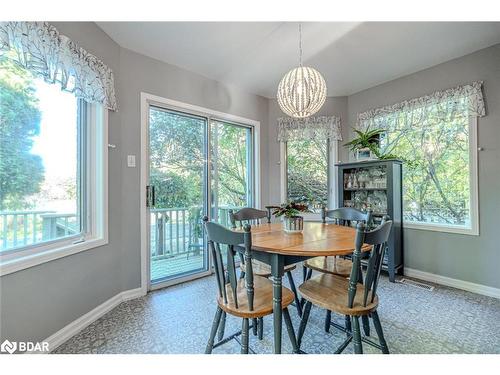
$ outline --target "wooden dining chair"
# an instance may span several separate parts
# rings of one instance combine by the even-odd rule
[[[308,260],[303,263],[304,277],[304,281],[311,278],[313,270],[324,273],[341,276],[346,278],[350,275],[352,268],[352,260],[334,256],[332,257],[316,257]],[[363,223],[370,226],[372,211],[363,212],[354,208],[346,207],[336,209],[330,210],[322,209],[322,222],[326,223],[328,217],[328,222],[344,226],[351,226],[352,222]],[[331,322],[331,311],[327,310],[324,326],[325,331],[329,333]],[[366,336],[370,334],[369,324],[366,316],[363,320],[363,325]],[[351,330],[350,318],[346,315],[346,329]],[[359,281],[362,282],[361,267],[359,273]]]
[[[303,265],[304,269],[308,273],[304,272],[304,281],[310,277],[313,270],[326,273],[348,277],[350,273],[352,265],[352,261],[336,257],[317,257],[307,260]],[[322,222],[327,223],[327,218],[332,220],[328,220],[328,221],[338,225],[351,226],[352,222],[362,222],[370,226],[371,218],[371,211],[363,212],[354,208],[346,207],[330,210],[322,209]]]
[[[217,307],[205,353],[209,354],[217,347],[241,335],[241,353],[246,355],[249,351],[249,319],[255,321],[273,313],[273,286],[271,281],[267,278],[255,275],[252,269],[252,246],[251,227],[248,223],[244,225],[244,232],[235,232],[219,224],[208,221],[207,216],[203,220],[208,239],[208,244],[213,260],[218,288]],[[216,344],[214,342],[223,312],[242,319],[242,330],[225,338],[221,338]],[[292,291],[287,288],[282,287],[282,299],[283,317],[294,352],[298,352],[295,334],[287,307],[293,302],[294,298]],[[237,278],[235,265],[236,248],[244,253],[245,265],[245,278]],[[224,267],[221,245],[227,245],[227,255],[226,270]]]
[[[308,280],[299,287],[299,291],[306,301],[302,318],[298,333],[297,343],[300,347],[309,316],[312,304],[324,309],[348,316],[352,322],[352,332],[333,322],[333,326],[347,333],[347,338],[334,353],[341,353],[349,343],[353,340],[355,353],[362,354],[362,341],[378,348],[385,354],[389,353],[377,311],[379,300],[376,292],[385,251],[392,226],[392,222],[385,216],[380,226],[373,230],[367,232],[365,223],[358,223],[356,232],[355,245],[355,250],[352,257],[353,264],[349,279],[342,276],[327,273],[323,273]],[[379,341],[379,345],[361,336],[359,321],[360,316],[372,319]],[[367,264],[367,270],[364,285],[358,282],[361,260],[361,249],[364,244],[372,245]]]
[[[240,229],[245,223],[250,224],[260,224],[260,220],[266,218],[268,223],[272,222],[269,208],[273,206],[268,206],[266,211],[253,208],[243,208],[235,213],[233,210],[229,210],[229,217],[233,229],[236,229],[238,222]],[[285,266],[284,271],[288,278],[289,284],[294,294],[295,304],[300,317],[302,314],[301,304],[297,293],[296,286],[291,272],[297,267],[294,264]],[[256,260],[254,258],[252,266],[254,274],[263,277],[269,278],[272,274],[270,265]],[[244,275],[245,267],[244,258],[239,266],[241,266],[242,275]]]
[[[231,208],[229,211],[229,217],[232,228],[237,228],[237,223],[241,229],[244,224],[255,224],[259,225],[265,217],[267,223],[271,223],[271,217],[268,211],[261,210],[249,207],[245,207],[235,212]]]
[[[243,208],[236,212],[229,210],[229,218],[232,228],[235,229],[239,226],[240,229],[246,224],[260,224],[263,219],[265,218],[268,224],[271,223],[271,209],[275,206],[266,206],[267,211],[257,209],[248,207]],[[284,271],[287,276],[291,289],[294,295],[295,306],[300,317],[302,314],[302,305],[299,298],[294,280],[291,272],[297,267],[294,265],[285,266]],[[253,258],[252,263],[252,268],[254,275],[269,278],[272,274],[270,266]],[[262,339],[263,325],[263,318],[253,322],[253,331],[254,335],[259,335],[259,339]],[[224,334],[226,314],[223,311],[219,332],[219,340]],[[245,261],[240,252],[240,278],[244,277],[246,268]]]

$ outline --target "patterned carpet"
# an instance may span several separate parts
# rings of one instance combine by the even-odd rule
[[[215,298],[216,286],[214,277],[208,277],[172,287],[152,292],[145,296],[121,304],[55,350],[54,353],[181,353],[196,354],[204,351],[216,307]],[[432,292],[414,286],[389,282],[386,276],[381,276],[379,289],[380,305],[378,309],[387,342],[391,353],[500,353],[500,300],[438,285]],[[307,353],[331,353],[344,340],[344,334],[333,328],[327,334],[323,329],[325,311],[313,307],[301,348]],[[264,340],[260,341],[250,334],[250,347],[257,353],[273,353],[272,316],[264,317]],[[240,353],[239,343],[234,340],[216,349],[214,353]],[[226,334],[230,334],[240,329],[242,320],[228,316]],[[292,353],[285,327],[283,333],[283,353]],[[299,320],[295,308],[290,306],[294,329],[298,330]],[[364,353],[380,353],[377,349],[363,344]],[[333,315],[334,319],[343,325],[343,317]],[[343,353],[353,353],[352,342]],[[297,272],[294,276],[296,282],[302,279]],[[371,338],[376,342],[376,335]]]

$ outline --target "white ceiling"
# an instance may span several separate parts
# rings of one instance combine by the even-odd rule
[[[500,42],[500,22],[402,22],[398,23],[384,22],[309,22],[302,25],[304,63],[317,69],[324,75],[328,88],[328,96],[338,96],[349,95],[385,82],[473,52]],[[282,76],[289,70],[298,65],[298,23],[278,22],[125,22],[97,22],[99,26],[122,47],[183,68],[221,82],[234,85],[248,92],[271,98],[275,96],[277,86]]]

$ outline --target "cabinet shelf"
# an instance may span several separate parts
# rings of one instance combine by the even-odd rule
[[[345,188],[344,191],[385,191],[388,189],[386,188]]]
[[[381,216],[388,215],[393,222],[393,225],[388,243],[388,247],[383,262],[383,270],[388,272],[390,281],[394,282],[396,272],[403,273],[402,211],[402,162],[398,160],[371,160],[369,161],[336,164],[338,171],[338,201],[340,207],[351,206],[364,210],[372,208],[372,217],[376,218],[373,223],[380,223]],[[386,188],[360,187],[345,188],[345,184],[349,182],[351,184],[358,182],[358,178],[363,181],[368,181],[372,184],[378,184]]]

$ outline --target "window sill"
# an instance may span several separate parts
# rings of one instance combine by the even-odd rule
[[[479,236],[479,230],[475,228],[463,228],[451,226],[441,225],[436,225],[422,224],[411,222],[403,222],[403,229],[412,229],[426,231],[431,231],[447,233],[454,234],[458,234],[475,236]]]
[[[302,216],[306,222],[321,222],[322,220],[321,213],[303,213],[299,215]]]
[[[105,245],[109,242],[106,238],[98,238],[96,239],[92,239],[81,243],[68,245],[61,247],[26,256],[8,260],[9,261],[0,261],[0,276],[4,276],[13,273],[61,258],[98,247]]]

